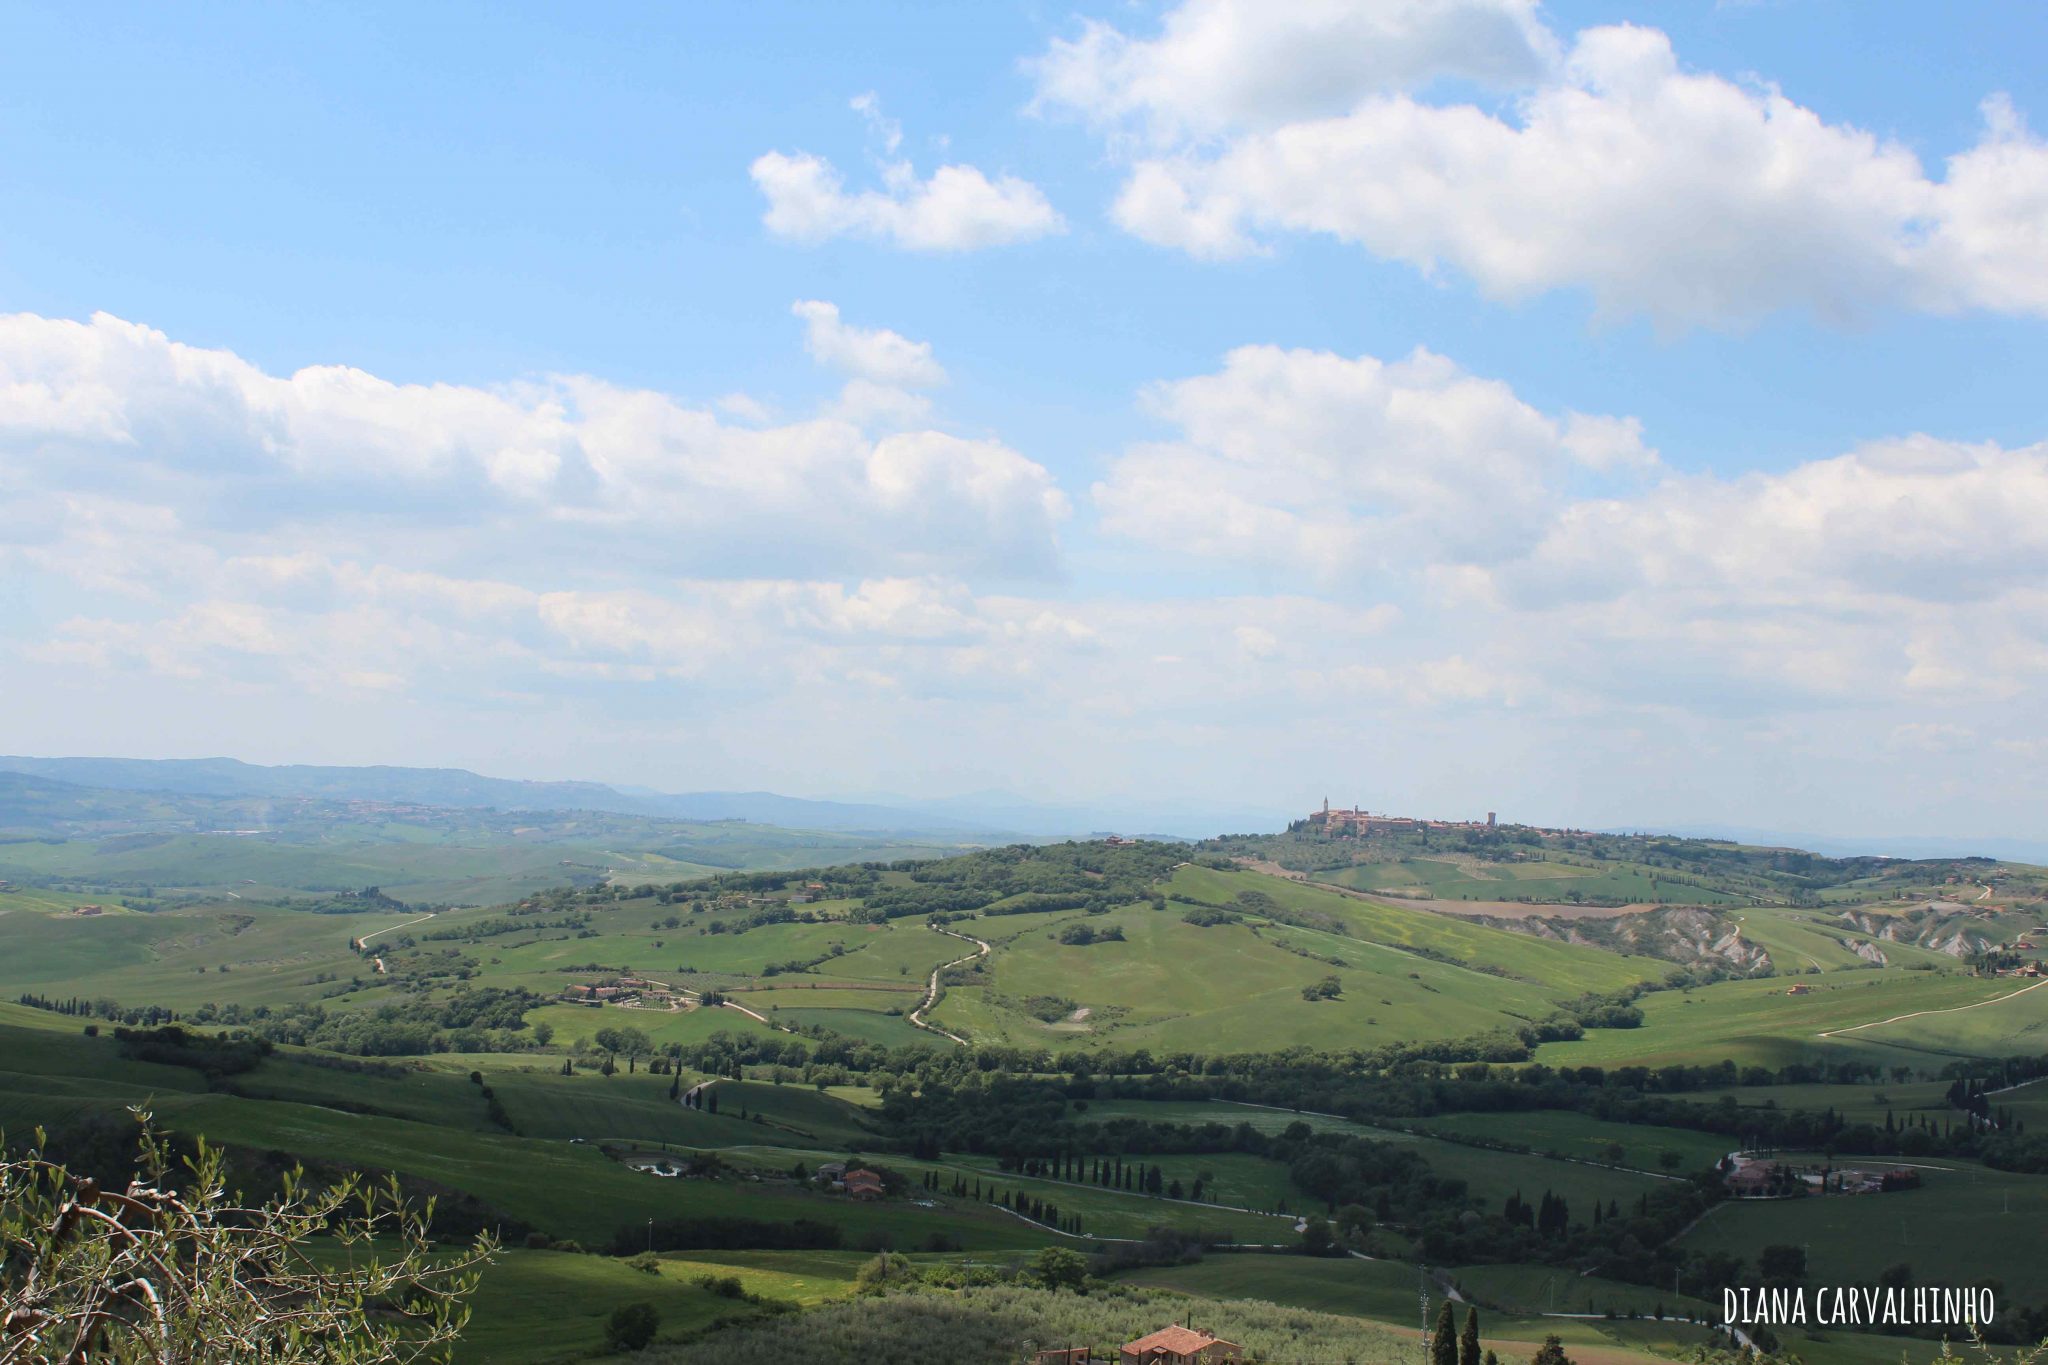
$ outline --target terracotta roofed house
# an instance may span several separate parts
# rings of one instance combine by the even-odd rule
[[[1728,1175],[1725,1182],[1730,1192],[1739,1196],[1752,1196],[1767,1193],[1771,1185],[1775,1162],[1753,1162],[1739,1168]]]
[[[1209,1365],[1213,1362],[1238,1361],[1243,1358],[1239,1345],[1217,1338],[1211,1333],[1175,1324],[1123,1345],[1119,1353],[1120,1365]]]
[[[882,1178],[875,1172],[860,1168],[845,1171],[843,1181],[847,1194],[857,1198],[881,1198],[885,1192]]]

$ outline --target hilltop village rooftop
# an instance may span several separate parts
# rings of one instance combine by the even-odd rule
[[[1498,828],[1496,812],[1488,812],[1483,820],[1452,821],[1374,813],[1362,808],[1332,808],[1326,798],[1320,809],[1310,812],[1302,823],[1311,831],[1337,835],[1362,836],[1376,831],[1395,832],[1423,830],[1441,831],[1485,830]]]

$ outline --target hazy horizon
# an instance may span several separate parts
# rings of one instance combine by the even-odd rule
[[[1039,838],[1114,833],[1189,839],[1278,831],[1320,803],[1277,806],[1205,804],[1199,801],[1133,802],[1054,795],[1046,798],[1000,789],[922,794],[886,791],[775,791],[749,786],[716,791],[652,787],[583,776],[539,778],[511,773],[429,765],[315,765],[281,764],[252,767],[400,767],[415,771],[465,773],[491,781],[521,783],[586,783],[609,787],[623,796],[766,796],[796,804],[839,807],[846,813],[879,809],[895,812],[902,819],[876,823],[879,828],[942,830],[949,825],[981,834],[1012,834]],[[1502,823],[1618,834],[1661,834],[1800,848],[1832,856],[1880,855],[1903,858],[1978,856],[2048,863],[2048,840],[1949,833],[1936,830],[1824,830],[1691,821],[1639,821],[1620,826],[1587,826],[1569,819],[1547,820],[1474,808],[1451,810],[1403,810],[1379,806],[1376,813],[1456,821],[1500,813]],[[0,771],[19,757],[52,763],[138,760],[134,755],[0,755]],[[802,811],[772,811],[719,816],[797,828],[805,826]],[[139,760],[143,762],[246,762],[229,755],[191,755]],[[57,779],[93,787],[90,774],[66,774]],[[119,786],[144,790],[144,784],[123,782]]]

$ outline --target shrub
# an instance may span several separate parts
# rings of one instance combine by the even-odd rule
[[[612,1313],[606,1324],[605,1337],[607,1347],[612,1350],[639,1351],[651,1343],[659,1327],[659,1313],[652,1304],[642,1302],[621,1306]]]

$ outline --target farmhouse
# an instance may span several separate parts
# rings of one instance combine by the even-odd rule
[[[1752,1161],[1740,1165],[1727,1175],[1725,1182],[1730,1194],[1739,1197],[1754,1197],[1769,1194],[1777,1178],[1778,1164],[1770,1161]]]
[[[1785,993],[1789,996],[1800,996],[1810,994],[1813,988],[1809,985],[1802,983],[1791,985]]]
[[[104,913],[104,907],[97,904],[83,904],[74,906],[70,913],[76,916],[97,916]]]
[[[846,1192],[854,1198],[872,1199],[883,1197],[885,1191],[882,1179],[877,1173],[863,1168],[856,1168],[844,1172],[843,1181]]]
[[[639,995],[638,987],[621,983],[631,980],[623,978],[618,982],[605,984],[587,983],[573,983],[564,987],[561,994],[562,998],[571,1002],[590,1004],[623,1003],[635,998]]]
[[[1242,1361],[1242,1348],[1236,1344],[1215,1337],[1212,1333],[1175,1324],[1124,1345],[1119,1350],[1119,1365],[1209,1365],[1213,1362]]]

